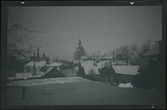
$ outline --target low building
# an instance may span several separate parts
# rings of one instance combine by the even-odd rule
[[[52,67],[60,71],[61,71],[61,69],[63,65],[62,63],[57,62],[53,62],[47,65],[48,69]]]
[[[39,48],[37,48],[37,53],[36,57],[34,52],[34,56],[31,56],[30,58],[30,62],[24,65],[24,72],[29,72],[36,74],[37,72],[37,74],[41,72],[46,72],[49,68],[46,66],[50,64],[50,60],[48,56],[47,58],[45,55],[45,52],[42,57],[40,57],[39,52]],[[35,73],[34,72],[35,69]]]
[[[29,72],[33,73],[34,64],[35,62],[36,73],[40,73],[41,69],[45,64],[46,66],[46,61],[39,61],[41,62],[34,61],[36,62],[32,61],[30,62],[26,64],[25,64],[24,68],[24,72]]]
[[[55,68],[53,67],[52,67],[40,78],[54,78],[61,77],[65,77],[62,73]]]

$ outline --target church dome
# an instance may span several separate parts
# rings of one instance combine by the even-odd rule
[[[77,61],[78,60],[83,56],[85,55],[84,49],[81,44],[81,40],[79,39],[78,47],[77,47],[75,52],[74,53],[74,57]]]
[[[83,47],[81,46],[80,46],[75,49],[82,49],[83,51]]]

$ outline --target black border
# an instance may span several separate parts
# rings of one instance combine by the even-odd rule
[[[7,42],[7,21],[8,7],[13,6],[19,6],[24,7],[28,6],[162,6],[162,38],[164,50],[163,51],[163,61],[164,61],[163,65],[164,69],[164,73],[166,73],[166,18],[167,20],[166,13],[166,0],[118,0],[112,1],[108,0],[104,1],[69,1],[65,0],[67,1],[25,1],[24,5],[23,3],[22,5],[21,1],[2,1],[1,4],[1,90],[4,88],[3,91],[5,94],[2,95],[6,96],[6,79],[7,65],[6,67],[7,55],[7,48],[6,50]],[[31,106],[7,106],[5,102],[6,102],[6,99],[2,99],[1,108],[17,109],[24,108],[22,109],[33,108],[40,108],[44,109],[48,108],[65,109],[76,109],[80,108],[89,109],[99,109],[114,108],[118,109],[119,107],[120,109],[127,108],[133,108],[148,109],[152,108],[152,105],[77,105],[71,106],[73,105],[55,106],[37,106],[39,105]],[[164,101],[164,104],[160,105],[155,105],[154,108],[166,108],[166,98]],[[165,98],[166,96],[166,83],[165,85],[165,90],[164,88]],[[134,4],[132,5],[130,3],[130,2],[134,2]],[[164,74],[165,78],[165,82],[166,80],[166,74]],[[3,78],[5,78],[5,79],[2,79]]]

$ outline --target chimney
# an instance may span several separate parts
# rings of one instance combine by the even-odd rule
[[[49,64],[49,57],[46,57],[46,64]]]
[[[96,65],[95,62],[95,51],[94,54],[94,65],[93,63],[94,67]]]
[[[33,75],[37,74],[36,73],[35,60],[36,60],[35,57],[35,51],[34,53],[34,62],[33,71]]]
[[[45,53],[43,53],[43,57],[45,57]]]

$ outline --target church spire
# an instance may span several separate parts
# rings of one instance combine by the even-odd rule
[[[81,39],[79,39],[79,41],[78,46],[81,47]]]

